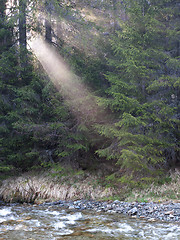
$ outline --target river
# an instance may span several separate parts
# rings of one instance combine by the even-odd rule
[[[82,240],[96,239],[101,240],[124,240],[128,239],[137,240],[146,239],[161,240],[159,239],[168,240],[180,240],[180,226],[178,223],[148,222],[144,220],[129,218],[119,214],[112,214],[90,211],[82,211],[66,209],[63,209],[57,206],[40,206],[28,205],[12,204],[8,205],[0,206],[0,240],[61,240],[65,239]]]

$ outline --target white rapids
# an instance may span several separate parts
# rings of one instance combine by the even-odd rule
[[[63,209],[57,206],[48,206],[19,205],[15,204],[4,207],[5,206],[0,206],[0,239],[15,240],[27,240],[31,239],[36,240],[58,240],[62,239],[75,240],[86,240],[90,239],[99,240],[99,239],[108,240],[126,239],[135,240],[147,239],[154,240],[180,240],[180,227],[178,223],[149,222],[142,220],[128,218],[119,214],[113,214],[97,213],[93,211],[79,211]]]

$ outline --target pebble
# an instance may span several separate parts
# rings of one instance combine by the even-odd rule
[[[128,215],[129,214],[133,215],[137,213],[138,210],[137,207],[136,207],[132,208],[132,209],[128,211]]]
[[[170,215],[174,214],[174,211],[169,211],[165,212],[165,215]]]
[[[150,222],[155,222],[157,220],[155,218],[151,218],[147,220]]]

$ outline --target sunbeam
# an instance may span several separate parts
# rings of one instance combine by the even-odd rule
[[[61,93],[68,105],[79,120],[83,119],[87,123],[91,124],[93,122],[98,122],[98,120],[102,111],[95,101],[95,97],[85,85],[81,82],[79,77],[72,72],[68,66],[57,52],[56,49],[49,44],[44,41],[41,37],[37,37],[33,39],[32,38],[29,44],[32,50],[55,86]]]

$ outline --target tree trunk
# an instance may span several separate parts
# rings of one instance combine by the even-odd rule
[[[21,71],[23,72],[27,65],[27,54],[26,50],[27,48],[27,44],[26,27],[26,0],[19,0],[19,36],[20,54],[20,65],[22,69]]]
[[[45,22],[45,40],[48,42],[52,42],[52,34],[51,23],[49,19],[46,19]]]
[[[113,8],[113,22],[114,20],[113,27],[113,32],[116,33],[114,32],[118,29],[117,16],[117,0],[113,0],[112,2]]]
[[[45,26],[45,39],[46,41],[51,43],[52,41],[52,30],[51,21],[52,5],[51,1],[46,1],[45,5],[46,9],[46,13]]]
[[[0,54],[7,49],[12,46],[12,35],[13,37],[12,27],[8,26],[6,19],[6,5],[7,1],[5,0],[1,0],[0,5],[0,29],[2,29],[2,31],[0,35]]]
[[[2,30],[5,26],[4,27],[5,17],[5,12],[6,6],[5,8],[6,1],[2,1],[0,4],[0,30],[2,27]],[[0,39],[0,54],[1,52],[1,48],[3,48],[6,43],[6,36],[5,34],[1,34]]]
[[[1,0],[0,7],[0,19],[4,19],[5,15],[6,5],[6,0]]]

